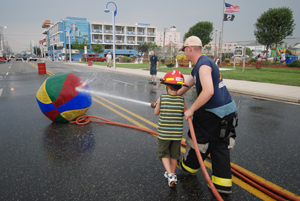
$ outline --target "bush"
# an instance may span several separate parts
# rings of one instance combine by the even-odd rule
[[[142,60],[148,62],[151,60],[147,58],[145,59]]]
[[[132,62],[132,59],[128,57],[125,57],[125,56],[121,58],[121,62]]]
[[[271,65],[280,65],[282,63],[278,62],[271,62]]]
[[[187,59],[185,55],[184,54],[180,54],[176,56],[176,59],[181,60],[186,60]]]
[[[169,67],[174,67],[175,66],[174,63],[167,63],[166,66]]]
[[[226,63],[229,63],[230,61],[229,57],[228,59],[227,57],[225,60]]]
[[[292,67],[300,67],[300,60],[296,60],[292,61],[292,62],[287,64],[287,66]]]
[[[134,56],[130,58],[135,59],[138,57]]]
[[[265,66],[272,64],[271,63],[267,61],[263,61],[262,65]]]
[[[253,58],[251,58],[250,61],[252,64],[253,62],[256,63],[257,59]]]

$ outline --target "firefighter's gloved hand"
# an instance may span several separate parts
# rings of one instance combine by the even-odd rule
[[[231,137],[230,136],[229,141],[228,149],[233,149],[235,145],[235,139]]]

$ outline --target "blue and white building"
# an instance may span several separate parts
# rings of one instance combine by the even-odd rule
[[[90,45],[87,48],[89,53],[93,54],[94,52],[90,51],[95,44],[102,44],[104,51],[100,56],[106,56],[107,53],[113,51],[113,40],[112,23],[96,22],[90,22],[85,18],[67,17],[59,21],[50,26],[44,33],[46,33],[46,43],[48,54],[48,56],[56,55],[57,56],[69,55],[69,36],[71,45],[77,39],[79,43],[85,41]],[[157,28],[148,24],[139,23],[134,25],[126,24],[115,24],[115,34],[116,56],[136,56],[138,53],[136,48],[138,43],[149,42],[156,43],[156,34]],[[82,57],[82,52],[78,50],[72,50],[72,60],[77,61]]]

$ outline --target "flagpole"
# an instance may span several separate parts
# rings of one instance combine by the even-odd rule
[[[223,33],[224,21],[225,7],[225,0],[223,0],[223,8],[222,23],[222,29],[221,36],[221,40],[219,46],[220,54],[219,58],[220,56],[220,65],[222,61],[222,49],[223,37]]]

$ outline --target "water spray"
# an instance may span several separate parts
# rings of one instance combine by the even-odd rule
[[[141,101],[127,98],[118,96],[116,96],[104,93],[96,91],[84,89],[81,87],[77,87],[76,90],[80,92],[85,91],[83,92],[88,92],[92,94],[95,94],[108,97],[119,99],[132,102],[145,105],[150,106],[152,107],[152,103],[148,102]]]

